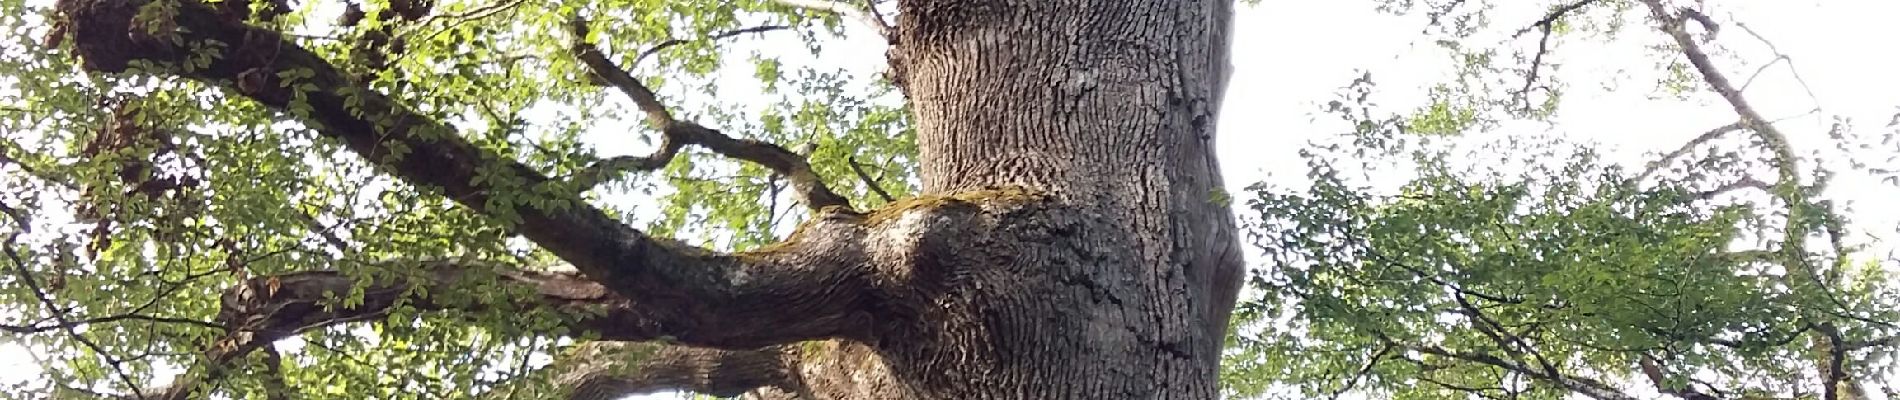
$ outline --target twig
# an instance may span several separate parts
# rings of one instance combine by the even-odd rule
[[[1518,91],[1517,95],[1523,106],[1522,111],[1528,114],[1531,108],[1530,93],[1535,83],[1539,80],[1543,58],[1549,51],[1549,42],[1553,35],[1553,31],[1549,24],[1541,25],[1542,34],[1539,40],[1537,49],[1532,58],[1530,68],[1522,88]]]
[[[9,155],[12,151],[17,150],[22,153],[28,158],[44,158],[32,153],[23,146],[7,138],[0,137],[0,165],[11,165],[32,176],[49,183],[71,190],[78,191],[83,189],[71,182],[58,179],[53,175],[40,170],[30,165],[19,156]]]
[[[1775,57],[1775,61],[1786,62],[1790,74],[1802,88],[1807,96],[1817,109],[1822,108],[1819,100],[1808,83],[1795,65],[1792,57],[1785,54],[1773,43],[1744,23],[1736,22],[1735,25],[1749,35],[1765,45]],[[1763,70],[1774,64],[1773,60],[1768,64],[1763,66]],[[1749,83],[1745,83],[1742,90],[1746,90]],[[1750,82],[1754,79],[1751,75]]]
[[[1382,347],[1372,355],[1343,386],[1333,391],[1329,398],[1335,400],[1354,388],[1365,378],[1378,363],[1394,350],[1394,346],[1389,344],[1380,346]]]
[[[1541,31],[1538,47],[1533,57],[1525,83],[1519,91],[1518,95],[1523,104],[1523,111],[1528,113],[1530,109],[1529,93],[1539,78],[1543,58],[1549,51],[1549,42],[1554,34],[1554,24],[1568,16],[1602,0],[1581,0],[1554,8],[1541,19],[1513,34],[1511,39],[1516,39],[1533,30]]]
[[[1661,29],[1673,39],[1690,62],[1700,73],[1708,86],[1730,104],[1739,117],[1742,125],[1758,135],[1774,154],[1785,184],[1799,185],[1797,160],[1785,136],[1755,109],[1741,93],[1730,82],[1701,47],[1683,28],[1683,19],[1672,15],[1660,0],[1642,0],[1650,8],[1653,16],[1662,24]]]
[[[658,99],[653,91],[610,60],[594,45],[584,41],[588,30],[586,21],[577,17],[570,20],[570,28],[573,38],[572,51],[594,74],[624,92],[646,116],[649,125],[662,132],[662,147],[652,155],[644,157],[616,157],[577,172],[578,188],[587,188],[609,176],[628,171],[651,171],[667,164],[685,144],[697,145],[727,157],[753,162],[787,177],[801,203],[814,210],[840,206],[845,211],[851,210],[848,200],[831,191],[813,170],[805,158],[778,145],[756,140],[735,138],[692,122],[677,120]]]
[[[204,321],[181,318],[151,316],[133,313],[124,314],[75,320],[49,325],[0,325],[0,331],[18,334],[35,334],[60,329],[74,328],[80,326],[122,321],[138,321],[189,325],[213,329],[226,330],[226,326]]]
[[[847,158],[847,162],[854,173],[866,184],[869,189],[887,203],[895,201],[894,197],[880,186],[877,180],[873,178],[868,174],[863,165],[858,162],[854,155]]]
[[[1719,195],[1737,190],[1746,189],[1755,189],[1772,193],[1772,185],[1750,176],[1746,176],[1738,180],[1714,189],[1697,194],[1697,199],[1706,201]]]
[[[772,0],[773,2],[798,8],[834,13],[844,17],[856,19],[877,31],[880,35],[888,41],[892,38],[892,28],[875,14],[875,10],[869,11],[840,1],[828,0]]]
[[[1739,121],[1709,130],[1687,142],[1675,150],[1662,156],[1655,160],[1651,161],[1644,171],[1635,178],[1631,183],[1644,181],[1672,161],[1685,155],[1696,148],[1723,135],[1743,129],[1743,123]]]
[[[1601,400],[1634,400],[1634,397],[1619,391],[1614,387],[1594,379],[1558,374],[1553,374],[1509,361],[1486,353],[1461,352],[1433,346],[1415,345],[1391,342],[1387,339],[1389,344],[1420,353],[1468,361],[1492,366],[1548,382],[1581,395]]]
[[[1873,339],[1846,342],[1841,345],[1844,351],[1851,351],[1869,347],[1880,346],[1885,346],[1900,345],[1900,335],[1891,335]]]
[[[1696,391],[1693,387],[1686,385],[1680,388],[1669,387],[1667,376],[1664,375],[1663,367],[1659,360],[1646,353],[1640,355],[1639,366],[1644,376],[1650,380],[1654,388],[1660,393],[1666,394],[1686,400],[1715,400],[1718,398]]]
[[[1514,39],[1534,29],[1541,28],[1548,32],[1553,24],[1572,13],[1603,0],[1581,0],[1568,4],[1562,5],[1553,9],[1543,18],[1529,26],[1521,29],[1513,35]]]
[[[886,20],[882,12],[878,10],[877,0],[865,0],[865,9],[872,21],[877,23],[876,27],[888,38],[892,28]]]
[[[712,41],[721,40],[748,33],[761,33],[789,29],[789,26],[777,25],[764,25],[721,32],[708,36],[701,40]],[[632,63],[636,67],[647,58],[665,49],[694,41],[686,39],[669,39],[640,52]]]
[[[25,230],[19,230],[8,235],[4,242],[0,242],[0,251],[12,262],[14,271],[18,279],[41,304],[67,335],[77,342],[86,347],[103,359],[117,377],[140,399],[146,398],[143,390],[124,369],[122,362],[108,352],[101,346],[75,329],[77,325],[68,320],[63,309],[57,305],[42,288],[27,266],[25,260],[13,248],[19,235],[24,234]]]
[[[499,2],[467,11],[462,13],[450,15],[441,15],[440,18],[464,19],[480,19],[507,9],[523,4],[526,0],[512,0],[514,1]]]
[[[335,226],[325,226],[313,216],[307,213],[298,212],[296,216],[305,224],[307,229],[316,234],[328,244],[335,248],[341,255],[350,255],[354,253],[348,243],[336,235],[332,230]]]
[[[1755,72],[1751,73],[1738,90],[1746,92],[1758,78],[1766,72],[1770,68],[1780,63],[1780,62],[1788,60],[1786,57],[1776,57],[1769,62],[1762,65],[1755,70]]]

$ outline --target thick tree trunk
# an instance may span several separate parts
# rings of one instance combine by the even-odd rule
[[[910,98],[916,114],[924,191],[939,194],[1018,186],[1051,195],[1054,200],[1028,207],[983,207],[980,228],[935,235],[928,228],[913,232],[908,269],[937,282],[898,300],[919,306],[868,344],[838,344],[834,359],[808,359],[808,383],[835,383],[834,398],[1031,399],[1208,399],[1217,397],[1217,364],[1228,317],[1240,280],[1241,262],[1230,212],[1217,198],[1222,185],[1213,151],[1214,123],[1228,71],[1229,1],[1024,0],[1004,1],[911,0],[903,2],[891,56],[895,75]]]
[[[1216,364],[1243,266],[1213,153],[1214,124],[1224,86],[1231,0],[903,0],[890,54],[894,74],[914,105],[926,195],[866,214],[853,211],[788,150],[737,138],[671,116],[641,83],[585,42],[575,43],[576,57],[635,100],[671,143],[653,157],[620,160],[634,170],[662,165],[679,146],[696,145],[797,177],[803,201],[819,215],[784,243],[745,254],[720,254],[649,236],[561,190],[537,191],[570,208],[488,200],[493,193],[536,187],[574,188],[461,138],[440,120],[364,88],[327,59],[272,31],[249,25],[196,1],[180,1],[174,19],[152,23],[133,20],[145,0],[61,0],[62,24],[89,70],[121,74],[133,61],[154,63],[148,70],[216,85],[293,116],[367,159],[386,162],[391,147],[408,150],[383,166],[410,183],[432,187],[475,211],[515,216],[517,232],[578,268],[579,275],[503,274],[505,282],[534,290],[510,306],[548,312],[581,306],[606,313],[572,321],[570,330],[622,343],[671,337],[680,346],[654,349],[608,342],[547,371],[576,398],[609,398],[628,392],[674,388],[797,399],[1211,399],[1218,396]],[[221,316],[234,341],[207,352],[220,364],[272,340],[337,322],[376,318],[395,298],[334,310],[311,307],[348,280],[329,272],[265,278],[289,290],[234,289]],[[419,284],[452,288],[466,266],[432,263],[425,280],[376,284],[387,292]],[[167,390],[164,398],[182,398],[217,373]],[[495,310],[493,305],[422,302],[430,309]],[[634,368],[606,366],[640,354],[650,363]],[[179,63],[194,52],[211,52],[207,65]],[[283,71],[295,70],[308,85],[285,85]],[[576,18],[573,37],[585,38],[586,21]]]

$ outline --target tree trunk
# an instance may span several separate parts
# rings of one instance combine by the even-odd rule
[[[503,273],[504,281],[534,290],[505,309],[591,309],[602,313],[572,321],[569,331],[591,333],[605,342],[546,371],[575,398],[611,398],[629,392],[672,388],[724,394],[753,390],[758,397],[813,399],[1210,399],[1218,397],[1218,361],[1242,269],[1235,226],[1225,203],[1213,149],[1214,125],[1226,79],[1231,0],[903,0],[890,54],[895,79],[913,102],[925,195],[862,214],[823,186],[802,159],[778,146],[740,139],[673,117],[642,84],[588,43],[575,43],[575,57],[632,98],[667,137],[661,153],[610,164],[648,170],[664,164],[680,146],[693,145],[766,166],[793,179],[816,216],[784,243],[744,254],[720,254],[648,236],[562,190],[538,190],[554,208],[490,197],[525,188],[574,188],[453,134],[454,126],[365,88],[326,59],[273,31],[243,23],[195,1],[180,1],[174,18],[161,24],[133,21],[146,0],[60,0],[63,25],[88,70],[122,74],[135,61],[154,63],[145,73],[170,74],[224,88],[293,117],[412,184],[429,186],[472,210],[512,216],[515,231],[574,266],[579,274]],[[222,364],[273,340],[331,324],[382,316],[393,297],[332,310],[310,307],[348,281],[335,274],[316,272],[260,279],[289,288],[263,292],[236,287],[219,318],[233,335],[207,357]],[[432,270],[430,281],[377,283],[391,293],[414,284],[452,286],[464,264],[417,263]],[[163,398],[183,398],[221,369],[212,365],[198,380],[180,379]],[[424,309],[504,309],[491,306],[423,302]],[[659,349],[616,343],[672,338]],[[630,357],[645,358],[650,366],[613,367]],[[202,64],[181,63],[197,52],[213,52]],[[585,38],[586,22],[576,17],[573,38]],[[298,85],[286,84],[283,71],[298,71]]]
[[[1071,0],[996,1],[916,0],[902,2],[891,57],[893,72],[915,108],[924,192],[939,194],[1017,186],[1052,195],[1052,202],[1032,206],[983,208],[981,228],[938,233],[926,226],[901,239],[914,249],[906,267],[936,281],[900,300],[915,305],[916,314],[896,316],[870,344],[835,343],[829,358],[808,359],[807,383],[839,385],[825,398],[1025,399],[1216,399],[1218,360],[1242,268],[1231,212],[1218,198],[1222,185],[1213,151],[1216,116],[1226,82],[1231,3],[1225,0],[1181,1]]]

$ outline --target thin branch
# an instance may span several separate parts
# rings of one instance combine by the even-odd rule
[[[500,1],[486,6],[480,7],[456,14],[431,16],[431,20],[438,18],[468,20],[481,19],[508,9],[511,9],[524,3],[526,0],[512,0],[508,1]]]
[[[744,34],[755,33],[762,33],[780,30],[789,29],[789,26],[777,25],[765,25],[738,29],[712,34],[702,40],[709,41],[716,41]],[[694,40],[682,39],[669,39],[639,52],[632,64],[636,67],[647,58],[659,52],[668,48],[692,42]]]
[[[87,348],[103,360],[117,378],[140,399],[146,398],[144,390],[125,370],[121,361],[88,337],[77,331],[76,327],[80,325],[73,322],[66,317],[66,310],[58,305],[42,287],[29,269],[24,257],[20,256],[14,248],[17,238],[27,230],[21,229],[10,233],[4,241],[0,243],[0,250],[11,262],[18,281],[35,297],[57,324],[71,339]],[[25,221],[15,221],[25,227]]]
[[[1744,189],[1753,189],[1765,192],[1772,193],[1772,185],[1751,176],[1744,176],[1743,178],[1708,191],[1701,192],[1696,195],[1697,199],[1705,201],[1720,195]]]
[[[1639,368],[1655,389],[1660,393],[1666,394],[1686,400],[1718,400],[1716,397],[1696,391],[1693,387],[1686,385],[1679,387],[1672,387],[1664,372],[1664,366],[1655,358],[1646,353],[1639,356]]]
[[[1554,34],[1555,23],[1572,13],[1579,11],[1603,0],[1581,0],[1555,7],[1541,19],[1515,33],[1511,38],[1516,39],[1533,30],[1539,30],[1541,34],[1524,83],[1517,95],[1523,103],[1523,112],[1529,112],[1531,107],[1529,96],[1533,87],[1540,78],[1543,60],[1550,50],[1549,44]]]
[[[1778,56],[1760,66],[1752,73],[1748,77],[1738,90],[1745,92],[1752,86],[1754,82],[1770,68],[1784,61],[1788,61],[1788,58]]]
[[[1552,374],[1483,353],[1458,352],[1437,347],[1393,343],[1404,348],[1421,353],[1473,362],[1496,367],[1557,385],[1578,394],[1601,400],[1636,400],[1636,398],[1616,390],[1613,386],[1591,379],[1558,374]]]
[[[888,192],[882,188],[878,181],[870,176],[863,165],[856,160],[855,156],[847,157],[847,162],[852,170],[865,184],[871,191],[877,195],[886,203],[894,202],[895,198]]]
[[[868,11],[864,8],[857,7],[841,1],[829,0],[772,0],[773,2],[793,7],[832,13],[851,19],[857,19],[869,27],[877,31],[879,35],[888,41],[892,38],[893,32],[892,28],[879,17],[874,8]]]
[[[1642,173],[1635,178],[1633,182],[1643,182],[1670,162],[1683,156],[1697,148],[1726,134],[1743,129],[1743,123],[1739,121],[1711,129],[1699,135],[1676,149],[1650,162]]]
[[[1846,351],[1852,351],[1870,347],[1883,346],[1893,346],[1900,345],[1900,335],[1890,335],[1877,338],[1864,340],[1844,342],[1840,347]]]
[[[1604,0],[1581,0],[1555,7],[1541,19],[1526,27],[1521,29],[1513,35],[1513,38],[1521,37],[1524,34],[1536,29],[1540,28],[1548,32],[1554,24],[1572,13],[1577,12],[1593,4],[1603,1]]]
[[[883,14],[878,8],[878,0],[864,0],[864,10],[866,10],[871,22],[878,24],[875,27],[888,38],[893,29]]]
[[[126,321],[132,321],[186,325],[204,328],[223,330],[224,326],[212,322],[183,318],[152,316],[133,313],[73,320],[47,325],[8,325],[0,324],[0,331],[16,334],[35,334],[89,325]]]
[[[1329,398],[1336,400],[1357,386],[1365,377],[1369,375],[1373,368],[1396,348],[1389,345],[1382,345],[1355,373],[1343,386],[1333,391]]]
[[[300,212],[296,216],[303,222],[308,230],[317,235],[336,250],[342,255],[349,255],[353,253],[353,246],[336,235],[332,230],[335,226],[325,226],[312,215]]]
[[[1553,376],[1561,376],[1557,366],[1549,361],[1531,345],[1519,335],[1509,332],[1503,324],[1484,314],[1481,309],[1470,304],[1463,295],[1454,297],[1464,311],[1465,315],[1477,323],[1473,326],[1489,338],[1502,349],[1512,355],[1518,363],[1523,363],[1522,355],[1529,355],[1534,362],[1547,374]]]
[[[1705,83],[1731,106],[1739,117],[1742,126],[1757,134],[1774,154],[1783,179],[1780,183],[1799,185],[1797,159],[1785,136],[1767,119],[1763,117],[1733,85],[1696,41],[1683,27],[1683,18],[1671,14],[1661,0],[1642,0],[1652,10],[1652,16],[1660,22],[1661,29],[1672,38],[1689,61],[1701,74]]]
[[[1816,109],[1822,108],[1819,100],[1808,83],[1795,65],[1792,57],[1782,52],[1774,43],[1745,24],[1740,22],[1734,24],[1752,37],[1766,46],[1775,57],[1769,64],[1763,66],[1763,69],[1777,61],[1786,62],[1790,74],[1797,82]],[[1746,90],[1747,84],[1743,85],[1743,90]],[[1752,77],[1748,80],[1752,83],[1754,78]]]
[[[848,200],[830,190],[813,170],[805,158],[775,144],[749,139],[738,139],[695,123],[676,119],[653,91],[610,60],[595,45],[583,41],[588,31],[587,22],[579,17],[570,20],[569,25],[573,39],[572,52],[596,75],[625,93],[647,117],[650,126],[661,131],[663,136],[662,148],[652,156],[612,159],[596,168],[591,167],[582,173],[596,177],[628,171],[645,171],[662,166],[678,153],[675,145],[697,145],[724,156],[756,163],[785,176],[790,180],[801,203],[815,211],[837,206],[846,211],[851,210]]]
[[[1530,63],[1530,69],[1526,75],[1525,82],[1517,94],[1523,107],[1522,111],[1528,113],[1531,109],[1530,94],[1533,87],[1540,78],[1544,57],[1549,51],[1549,43],[1554,35],[1552,27],[1548,24],[1544,24],[1539,26],[1542,32],[1536,50]]]
[[[1633,184],[1646,180],[1658,172],[1670,162],[1680,158],[1697,148],[1726,134],[1742,130],[1745,125],[1740,121],[1739,121],[1714,128],[1701,134],[1680,146],[1675,150],[1661,156],[1647,164],[1644,171],[1635,178],[1626,183]],[[1788,120],[1812,114],[1821,110],[1814,109],[1806,112],[1785,116],[1769,121],[1769,124],[1776,124]]]

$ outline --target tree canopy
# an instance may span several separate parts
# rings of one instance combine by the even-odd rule
[[[646,233],[716,250],[764,250],[840,204],[867,210],[903,201],[918,192],[912,115],[877,63],[840,60],[882,56],[880,30],[899,17],[888,3],[787,0],[710,1],[318,0],[295,2],[153,0],[139,3],[128,43],[206,33],[138,21],[199,21],[188,28],[240,26],[187,18],[233,18],[279,37],[232,53],[333,65],[262,76],[234,70],[224,85],[190,75],[222,67],[212,48],[160,55],[186,66],[180,74],[148,74],[149,62],[101,57],[124,49],[84,49],[72,38],[90,28],[64,22],[88,1],[0,0],[0,239],[0,357],[27,357],[36,368],[4,383],[4,397],[144,397],[184,381],[229,398],[542,398],[575,390],[576,376],[630,368],[645,358],[690,357],[630,318],[624,302],[576,273],[587,268],[525,238],[539,219],[594,206]],[[1893,354],[1900,344],[1894,260],[1878,235],[1894,229],[1857,220],[1842,191],[1896,191],[1896,124],[1814,108],[1790,118],[1758,109],[1749,89],[1759,79],[1801,83],[1799,63],[1749,26],[1742,2],[1639,0],[1374,0],[1362,7],[1405,17],[1440,73],[1415,88],[1381,86],[1394,71],[1369,69],[1311,110],[1260,110],[1229,103],[1226,113],[1311,113],[1321,134],[1301,152],[1308,167],[1297,179],[1239,183],[1213,196],[1238,210],[1253,261],[1226,348],[1222,385],[1232,398],[1895,399]],[[1603,62],[1646,72],[1618,89],[1732,109],[1726,120],[1634,165],[1607,155],[1610,146],[1559,124],[1593,77],[1566,68],[1598,53],[1572,49],[1611,45],[1642,49]],[[484,190],[412,186],[365,153],[400,160],[405,148],[363,148],[376,140],[325,135],[307,117],[334,108],[365,124],[419,124],[408,115],[434,119],[403,140],[428,144],[447,134],[514,161],[434,159],[425,168],[464,168]],[[314,92],[340,81],[360,82],[361,96]],[[626,390],[630,392],[718,387],[696,382]],[[797,330],[761,313],[758,330]],[[1890,186],[1840,188],[1840,177]],[[1224,126],[1224,135],[1279,135]],[[246,302],[260,292],[294,301]]]

